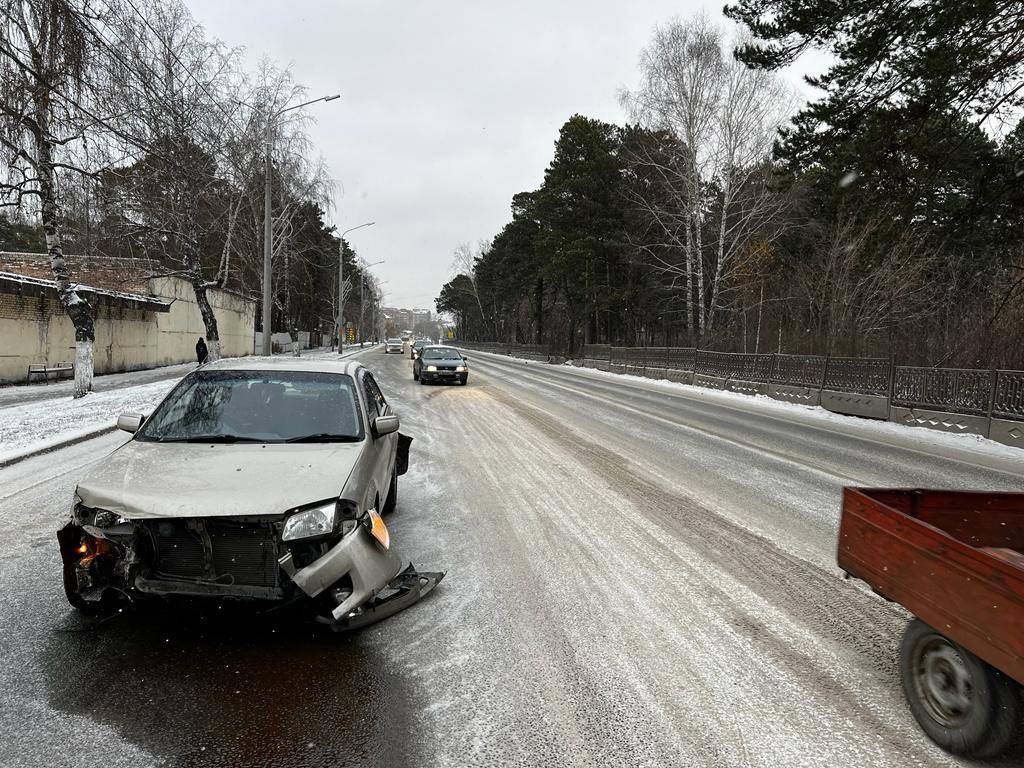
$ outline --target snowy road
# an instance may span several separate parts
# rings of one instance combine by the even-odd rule
[[[957,766],[921,736],[904,705],[896,676],[896,651],[905,616],[841,575],[833,564],[840,487],[845,483],[1022,489],[1024,461],[1011,453],[920,431],[883,429],[852,420],[829,420],[734,398],[472,353],[469,386],[420,386],[412,381],[410,360],[373,350],[362,353],[403,419],[403,431],[414,436],[410,472],[401,481],[398,509],[388,522],[398,547],[419,566],[449,570],[437,593],[405,613],[350,639],[265,624],[122,617],[85,632],[63,602],[53,530],[80,473],[125,438],[114,434],[0,470],[0,522],[11,534],[0,561],[3,589],[0,600],[3,763],[22,766],[91,765],[642,766]]]

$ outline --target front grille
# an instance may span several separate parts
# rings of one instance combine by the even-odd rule
[[[155,544],[154,575],[167,577],[260,587],[275,587],[278,582],[278,570],[276,537],[271,524],[198,519],[187,521],[152,521],[149,526]]]

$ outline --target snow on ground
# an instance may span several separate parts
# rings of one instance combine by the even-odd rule
[[[195,362],[186,363],[128,372],[99,375],[94,377],[93,388],[95,392],[102,392],[154,382],[179,379],[197,367]],[[21,405],[26,403],[59,398],[71,398],[73,389],[73,381],[68,379],[58,382],[46,383],[22,384],[0,387],[0,408]]]
[[[113,427],[120,412],[149,413],[179,380],[175,379],[94,393],[79,399],[62,397],[0,409],[0,464],[11,457],[107,427]]]

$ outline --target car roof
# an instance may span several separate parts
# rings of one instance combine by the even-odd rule
[[[365,366],[360,362],[343,358],[318,357],[296,357],[289,355],[281,355],[272,357],[256,356],[222,359],[205,365],[200,370],[263,371],[296,371],[346,374],[354,377],[357,371]]]

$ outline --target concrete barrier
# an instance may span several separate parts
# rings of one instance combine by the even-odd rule
[[[848,393],[826,389],[821,391],[821,406],[830,411],[847,415],[853,415],[867,418],[888,419],[889,415],[888,399],[882,395],[871,395],[855,393]]]
[[[967,433],[985,436],[988,430],[988,419],[982,416],[959,414],[937,411],[893,406],[890,410],[889,420],[909,426],[922,427],[956,433]]]
[[[989,433],[989,438],[1005,444],[1021,448],[1024,448],[1024,421],[1015,421],[996,418],[992,418]]]
[[[821,393],[819,387],[800,386],[777,384],[770,384],[768,391],[768,395],[773,398],[781,401],[814,406],[821,406],[821,401],[820,397]]]

